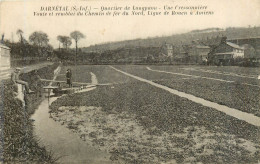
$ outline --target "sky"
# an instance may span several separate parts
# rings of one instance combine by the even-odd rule
[[[71,32],[77,30],[83,33],[87,37],[79,41],[79,47],[85,47],[96,44],[107,42],[126,40],[159,36],[166,36],[174,34],[183,33],[193,30],[214,27],[224,28],[229,27],[237,27],[260,26],[260,0],[171,0],[159,0],[149,1],[145,0],[139,1],[131,0],[104,1],[100,0],[96,1],[91,1],[81,0],[75,1],[70,0],[65,1],[53,0],[33,0],[22,1],[12,0],[0,2],[0,33],[5,35],[5,39],[16,41],[18,41],[18,37],[16,34],[17,29],[20,29],[24,31],[24,37],[28,40],[30,34],[36,31],[42,31],[48,34],[50,40],[50,44],[56,48],[60,45],[56,38],[59,35],[65,35],[69,36]],[[118,17],[107,16],[34,16],[34,12],[40,12],[40,7],[55,6],[68,6],[70,9],[72,6],[83,7],[90,6],[98,10],[103,6],[107,7],[120,6],[124,7],[127,6],[131,7],[136,6],[144,7],[145,6],[157,6],[160,11],[164,12],[163,7],[167,5],[174,8],[177,6],[207,6],[207,11],[213,11],[214,15],[208,15],[192,16],[188,15],[172,16],[148,16],[150,15],[142,16],[116,16]],[[188,12],[191,10],[183,10]]]

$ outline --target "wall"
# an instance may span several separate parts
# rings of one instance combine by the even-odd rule
[[[10,77],[10,71],[11,73],[10,67],[11,69],[10,60],[10,50],[2,48],[1,46],[0,49],[0,79],[5,79],[9,77]]]
[[[0,66],[1,68],[6,67],[10,68],[10,50],[5,49],[0,47]]]
[[[233,51],[233,55],[234,53],[233,58],[244,58],[244,50],[236,49],[234,47]]]

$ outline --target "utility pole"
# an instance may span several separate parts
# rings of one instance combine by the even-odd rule
[[[78,41],[76,39],[75,43],[76,41],[76,47],[75,60],[75,64],[76,66],[77,56],[77,48],[78,50],[77,43]]]

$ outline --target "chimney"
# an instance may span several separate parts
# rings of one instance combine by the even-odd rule
[[[1,44],[2,43],[3,45],[4,41],[4,34],[2,34]]]

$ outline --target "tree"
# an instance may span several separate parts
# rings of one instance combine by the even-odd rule
[[[70,35],[72,39],[74,39],[76,47],[75,62],[76,65],[77,55],[78,49],[78,45],[77,45],[79,40],[86,37],[85,36],[85,35],[78,31],[73,31],[75,32],[71,32]]]
[[[38,57],[44,57],[45,54],[46,56],[44,49],[44,48],[48,47],[48,41],[49,43],[48,35],[45,33],[41,31],[35,31],[37,32],[33,32],[29,37],[29,42],[33,44],[33,45],[37,47],[38,51]]]
[[[48,46],[49,38],[48,40],[48,35],[46,33],[39,31],[37,31],[33,33],[29,36],[29,41],[34,45],[38,46],[39,47],[44,47]]]
[[[23,38],[22,34],[23,36],[23,31],[20,29],[18,29],[16,33],[18,36],[19,38],[20,36],[20,42],[23,43]]]
[[[63,36],[59,35],[58,37],[57,35],[57,40],[61,42],[60,43],[64,46],[63,47],[67,49],[72,43],[71,38],[67,36]]]

